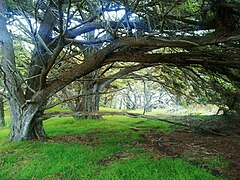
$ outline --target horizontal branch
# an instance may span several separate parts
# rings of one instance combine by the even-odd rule
[[[89,22],[85,24],[84,25],[72,30],[68,31],[68,35],[72,38],[74,38],[83,34],[86,33],[99,29],[104,29],[104,28],[108,29],[109,27],[113,29],[117,28],[115,27],[122,28],[138,29],[143,30],[148,30],[148,25],[143,22],[139,21],[135,22],[123,22],[120,24],[118,24],[118,22],[113,21],[109,21],[107,25],[103,23],[99,22]]]
[[[75,80],[80,78],[93,71],[107,64],[119,61],[124,62],[156,63],[161,63],[179,65],[189,65],[193,64],[208,65],[223,65],[227,67],[235,68],[240,69],[240,64],[236,61],[232,61],[232,56],[228,57],[228,61],[217,61],[222,58],[221,56],[225,57],[227,53],[214,54],[215,53],[210,54],[205,52],[197,53],[192,53],[186,52],[171,54],[144,54],[150,49],[154,50],[163,47],[171,47],[169,48],[177,47],[181,48],[188,47],[195,47],[200,46],[211,45],[240,39],[239,31],[231,34],[220,35],[213,33],[209,35],[196,37],[191,36],[183,38],[158,38],[138,37],[140,38],[131,37],[121,38],[114,41],[112,43],[96,52],[82,63],[76,65],[70,69],[59,75],[57,80],[51,81],[45,91],[43,96],[50,96],[64,87]],[[133,49],[141,49],[142,53],[138,52],[138,54],[134,53]],[[133,52],[128,54],[128,51]]]
[[[158,48],[165,47],[173,47],[171,48],[177,47],[181,48],[188,47],[195,47],[208,45],[212,45],[220,43],[222,43],[230,41],[239,40],[240,38],[240,33],[238,32],[234,32],[230,33],[222,34],[215,33],[211,33],[204,36],[194,36],[174,37],[138,37],[140,38],[131,37],[121,38],[113,42],[122,46],[135,47],[141,47],[139,48],[150,47]]]
[[[118,61],[125,62],[130,62],[151,63],[161,63],[168,64],[183,65],[187,65],[196,64],[206,66],[210,65],[219,66],[223,66],[240,70],[240,62],[235,60],[231,58],[232,54],[231,55],[226,53],[196,53],[182,52],[178,52],[180,53],[176,53],[162,54],[163,53],[155,54],[130,54],[114,53],[105,60],[108,62],[114,62]]]

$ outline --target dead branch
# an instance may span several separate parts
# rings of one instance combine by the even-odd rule
[[[135,113],[123,112],[93,112],[95,113],[89,112],[79,112],[75,113],[67,112],[51,112],[53,113],[48,113],[43,115],[43,117],[38,121],[43,121],[53,117],[65,117],[69,116],[76,117],[80,118],[86,116],[105,116],[109,115],[113,116],[115,115],[126,116],[136,118],[144,118],[150,120],[155,120],[164,122],[175,125],[180,126],[186,127],[197,131],[211,134],[221,136],[225,136],[224,134],[212,131],[213,130],[208,130],[203,128],[198,125],[198,126],[191,125],[190,123],[177,122],[172,119],[174,118],[167,118],[169,119],[154,116],[144,115]],[[136,128],[132,130],[137,130]],[[139,128],[138,130],[140,130]]]

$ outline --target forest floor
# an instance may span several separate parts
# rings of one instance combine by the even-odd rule
[[[203,167],[211,171],[212,174],[218,176],[223,176],[230,179],[240,179],[240,155],[239,151],[240,147],[240,137],[232,136],[225,136],[227,137],[220,136],[201,134],[184,129],[176,130],[172,132],[168,133],[162,132],[154,133],[154,127],[152,130],[153,132],[143,133],[142,132],[140,136],[145,140],[141,141],[131,142],[130,144],[135,145],[139,148],[143,148],[146,152],[154,153],[157,158],[164,156],[169,157],[186,159],[189,162],[198,166]],[[91,140],[97,137],[95,134],[88,134],[84,136],[59,136],[53,139],[53,141],[69,143],[74,143],[72,142],[93,146],[97,146],[97,142]],[[102,163],[106,165],[115,160],[120,160],[129,154],[125,152],[127,154],[119,154],[114,157],[106,159],[101,160],[101,164]]]
[[[239,154],[240,146],[240,137],[232,136],[223,137],[223,136],[204,135],[186,130],[179,131],[175,131],[171,133],[148,133],[142,135],[146,141],[142,144],[148,149],[153,149],[164,155],[174,157],[180,157],[185,159],[197,165],[210,169],[213,174],[218,175],[222,174],[227,177],[236,179],[240,179],[240,152]],[[218,163],[222,161],[222,164]]]
[[[9,128],[0,128],[0,179],[11,179],[15,180],[28,179],[135,179],[188,179],[199,180],[240,179],[240,137],[234,136],[219,136],[199,133],[191,131],[187,128],[179,127],[164,122],[149,120],[141,118],[133,118],[121,116],[105,116],[103,120],[75,120],[71,117],[59,118],[54,118],[43,123],[50,139],[39,141],[35,141],[21,142],[12,144],[6,139],[9,132]]]

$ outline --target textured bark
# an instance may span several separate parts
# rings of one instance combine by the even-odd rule
[[[5,125],[4,112],[4,101],[3,97],[0,96],[0,127],[6,126]]]
[[[83,83],[83,87],[82,94],[86,94],[86,96],[83,96],[81,99],[80,104],[79,102],[79,107],[77,107],[76,111],[79,112],[90,112],[92,113],[99,112],[99,107],[100,95],[96,93],[100,92],[98,91],[98,85],[93,81],[86,81]],[[79,118],[88,119],[99,119],[102,117],[95,115],[84,115],[79,117]],[[93,75],[94,73],[93,71],[88,77]],[[87,95],[87,94],[91,94],[92,95]]]
[[[37,104],[30,104],[25,107],[23,111],[20,111],[22,107],[18,107],[18,104],[14,102],[11,102],[10,106],[12,123],[10,134],[10,138],[13,142],[18,141],[34,139],[41,139],[46,138],[46,134],[43,128],[43,125],[41,121],[37,120],[42,116],[43,112],[42,110],[41,112],[39,105]]]
[[[10,108],[11,118],[13,118],[13,114],[16,114],[18,118],[19,117],[21,116],[20,110],[24,100],[22,90],[18,87],[22,87],[20,85],[20,81],[19,81],[16,67],[15,58],[12,39],[11,38],[8,32],[6,25],[6,20],[4,16],[3,16],[5,13],[7,8],[6,5],[6,1],[0,1],[0,13],[3,15],[0,15],[0,24],[1,24],[0,28],[0,32],[1,36],[0,37],[2,58],[1,65],[3,72],[5,80],[4,82],[9,94],[10,94],[10,100],[9,98],[10,104]],[[16,125],[16,121],[12,121],[12,127]],[[17,129],[21,128],[20,127],[19,125],[16,129]]]

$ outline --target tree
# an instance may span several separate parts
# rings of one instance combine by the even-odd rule
[[[1,68],[6,78],[5,85],[10,97],[10,106],[12,123],[11,127],[10,138],[15,141],[46,137],[42,123],[47,103],[50,98],[69,84],[108,64],[116,62],[132,62],[149,66],[159,64],[170,66],[196,68],[215,76],[220,76],[230,82],[233,92],[229,97],[226,92],[220,92],[225,98],[227,95],[228,102],[232,101],[233,105],[228,104],[234,113],[239,113],[239,98],[240,66],[239,59],[240,55],[238,46],[239,40],[239,3],[234,1],[216,1],[212,0],[204,1],[150,1],[146,0],[142,1],[80,1],[76,0],[24,1],[20,3],[9,1],[9,8],[6,4],[4,0],[0,4],[0,35],[2,57]],[[12,38],[6,26],[9,19],[13,18],[18,20],[19,16],[26,18],[25,24],[17,20],[16,26],[20,24],[24,32],[34,47],[26,68],[27,76],[21,74],[15,58]],[[90,56],[84,55],[84,49],[89,46],[94,46],[100,43],[104,45]],[[72,67],[64,68],[65,64],[77,57],[81,54],[82,60]],[[118,12],[121,10],[125,11],[120,18],[112,20],[107,13],[112,12]],[[84,34],[92,31],[98,32],[99,35],[89,39],[84,38]],[[216,90],[220,88],[215,84]]]
[[[1,127],[5,126],[4,111],[4,99],[0,94],[0,127]]]
[[[105,106],[109,107],[113,107],[117,109],[143,109],[143,115],[146,112],[151,112],[153,108],[158,108],[162,107],[171,106],[175,104],[176,99],[174,96],[172,87],[170,84],[167,87],[160,83],[165,80],[168,81],[161,75],[159,75],[159,72],[154,73],[158,67],[151,67],[153,68],[144,69],[130,74],[126,77],[118,81],[115,86],[119,86],[123,89],[115,93],[113,97],[112,96],[107,99],[111,99],[114,102],[110,104],[105,103]],[[161,80],[156,79],[156,77],[161,77]],[[104,95],[107,98],[108,94]],[[173,94],[169,92],[173,92]],[[167,76],[170,78],[172,77]]]

